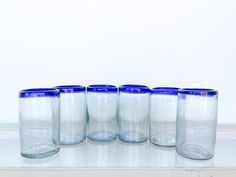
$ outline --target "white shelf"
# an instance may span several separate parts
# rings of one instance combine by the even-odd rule
[[[23,176],[25,177],[34,175],[37,176],[73,176],[115,176],[125,176],[129,177],[136,176],[163,176],[167,177],[172,176],[189,177],[193,176],[194,177],[222,176],[227,177],[236,176],[236,129],[225,129],[217,133],[217,139],[215,155],[213,159],[202,161],[190,160],[177,155],[174,148],[161,148],[148,143],[139,144],[135,145],[131,144],[126,144],[119,141],[116,141],[112,143],[99,143],[85,142],[82,144],[74,146],[62,147],[59,153],[51,157],[38,160],[34,160],[21,157],[19,150],[19,145],[18,132],[16,129],[10,130],[0,128],[0,176]]]

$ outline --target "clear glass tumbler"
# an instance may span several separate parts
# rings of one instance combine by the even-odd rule
[[[55,89],[47,88],[40,88],[36,89],[32,89],[24,90],[20,91],[19,96],[19,118],[20,138],[21,152],[22,156],[29,158],[42,158],[50,156],[58,152],[60,148],[60,105],[59,90]]]
[[[60,114],[61,118],[60,135],[60,143],[64,145],[78,144],[82,142],[86,139],[86,90],[84,86],[76,85],[65,85],[63,86],[59,86],[55,87],[60,91]]]
[[[87,102],[88,124],[88,132],[87,136],[90,140],[100,142],[108,142],[113,140],[116,139],[117,135],[117,89],[115,86],[111,85],[90,85],[87,89]]]
[[[144,142],[146,141],[148,136],[149,102],[150,94],[150,90],[147,86],[139,85],[124,85],[119,88],[119,105],[118,114],[119,120],[118,118],[119,132],[119,139],[124,142],[131,143],[139,143]]]
[[[168,87],[156,87],[151,90],[150,105],[150,111],[149,132],[149,136],[150,142],[151,142],[156,145],[163,146],[169,146],[167,147],[175,146],[176,134],[176,124],[178,93],[178,88]]]
[[[196,89],[193,88],[189,89],[180,89],[178,96],[178,102],[176,140],[176,149],[177,153],[183,156],[188,158],[201,160],[208,159],[212,158],[214,156],[215,142],[216,137],[217,115],[218,93],[216,90],[210,89]]]

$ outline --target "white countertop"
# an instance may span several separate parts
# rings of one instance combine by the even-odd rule
[[[87,141],[79,145],[71,146],[62,146],[60,151],[56,155],[43,159],[29,159],[25,158],[20,155],[18,131],[14,130],[0,130],[0,170],[7,172],[12,170],[29,171],[33,170],[46,171],[55,170],[76,171],[81,170],[81,172],[94,170],[100,171],[121,170],[133,170],[156,171],[163,172],[168,171],[173,173],[173,171],[194,172],[205,171],[210,171],[209,176],[216,170],[218,171],[225,170],[231,171],[236,177],[236,130],[221,131],[217,133],[216,149],[214,158],[207,160],[192,160],[184,158],[177,154],[174,148],[162,148],[147,142],[142,144],[127,144],[117,141],[110,143],[95,143]]]

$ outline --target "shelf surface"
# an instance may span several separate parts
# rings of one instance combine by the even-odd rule
[[[192,160],[184,158],[177,154],[174,148],[166,148],[155,146],[148,142],[140,144],[129,144],[123,143],[118,140],[110,143],[95,143],[90,141],[86,141],[82,144],[70,146],[62,146],[60,150],[56,155],[43,159],[29,159],[25,158],[20,155],[19,140],[18,131],[12,130],[2,130],[0,133],[0,168],[53,168],[191,168],[197,168],[201,167],[206,168],[236,168],[236,160],[235,156],[236,148],[236,131],[223,131],[217,133],[216,149],[214,158],[207,160]]]
[[[207,160],[192,160],[184,158],[177,154],[174,148],[164,148],[153,145],[148,142],[140,144],[129,144],[123,143],[118,140],[111,143],[95,143],[88,141],[78,145],[70,146],[62,146],[60,150],[56,155],[42,159],[29,159],[25,158],[20,155],[18,130],[6,130],[0,130],[0,170],[9,172],[11,169],[16,170],[42,170],[40,171],[49,170],[70,170],[74,171],[79,170],[82,172],[89,169],[101,171],[102,170],[140,170],[159,170],[159,172],[168,171],[170,172],[182,170],[186,172],[190,170],[197,172],[206,170],[210,171],[209,176],[213,174],[214,170],[221,171],[229,170],[236,176],[236,160],[235,156],[236,146],[236,130],[232,129],[225,131],[221,131],[217,133],[216,149],[214,158]]]

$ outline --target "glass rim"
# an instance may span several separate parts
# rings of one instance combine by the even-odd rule
[[[85,92],[86,88],[85,86],[79,85],[61,85],[53,87],[57,89],[61,92],[59,93],[70,93],[81,92]]]
[[[178,95],[178,90],[181,88],[173,87],[155,87],[151,89],[151,93],[153,94],[157,94],[170,95]]]
[[[123,85],[119,87],[119,92],[132,93],[137,94],[150,93],[150,91],[149,87],[148,87],[144,85],[130,84],[125,84],[127,85]]]
[[[87,92],[91,92],[104,93],[116,93],[117,91],[117,87],[113,85],[103,84],[92,84],[94,85],[89,85],[87,88]]]
[[[22,98],[37,97],[52,97],[59,96],[60,92],[58,89],[52,88],[33,88],[29,89],[25,89],[20,91],[19,93],[19,97]]]
[[[214,89],[204,88],[185,88],[181,89],[177,92],[180,94],[187,94],[191,95],[206,96],[213,96],[218,95],[218,91]]]

